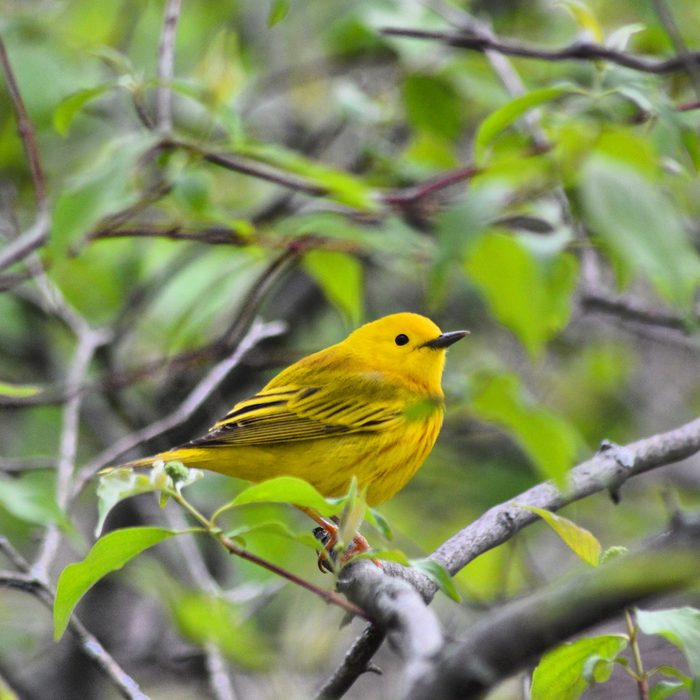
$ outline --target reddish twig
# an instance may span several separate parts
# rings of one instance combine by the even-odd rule
[[[473,165],[468,165],[441,174],[422,183],[407,187],[383,193],[380,198],[382,202],[388,205],[402,207],[406,205],[415,203],[441,190],[480,174],[482,169]]]
[[[228,154],[218,153],[192,144],[177,140],[168,140],[161,143],[162,149],[181,149],[201,157],[206,161],[229,170],[277,184],[292,190],[312,196],[324,196],[329,193],[327,188],[290,174],[284,171],[243,158]]]
[[[120,228],[99,229],[90,233],[86,240],[90,241],[132,237],[137,238],[165,238],[173,240],[185,240],[214,245],[227,245],[240,246],[249,245],[251,241],[235,229],[227,226],[210,226],[200,229],[196,229],[182,225],[164,226],[143,225]]]
[[[46,242],[50,223],[46,190],[45,178],[39,154],[34,128],[26,110],[6,49],[4,42],[0,36],[0,62],[16,117],[18,132],[27,157],[37,205],[37,213],[34,223],[0,252],[0,270],[26,257]]]
[[[0,36],[0,61],[10,97],[16,116],[18,132],[22,141],[29,165],[38,206],[42,209],[46,207],[46,190],[45,179],[39,155],[34,128],[28,116],[3,40]]]

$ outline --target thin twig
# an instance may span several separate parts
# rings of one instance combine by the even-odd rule
[[[79,332],[77,348],[68,373],[66,389],[71,395],[64,405],[59,450],[59,456],[56,471],[56,502],[61,509],[65,509],[68,503],[77,452],[82,394],[78,389],[83,383],[96,349],[108,339],[107,334],[101,331],[95,331],[82,321]],[[57,551],[62,536],[56,524],[52,524],[46,529],[35,565],[35,573],[41,580],[48,580],[48,571]]]
[[[629,640],[629,645],[634,663],[634,667],[633,676],[637,684],[639,700],[649,700],[649,693],[648,676],[644,670],[644,666],[639,647],[638,629],[634,619],[632,610],[628,608],[625,611],[625,618]]]
[[[162,143],[162,148],[178,148],[199,156],[206,161],[229,170],[277,184],[292,190],[306,194],[310,196],[319,197],[327,195],[329,191],[326,187],[314,183],[308,180],[289,173],[254,161],[230,154],[218,153],[183,141],[171,139]]]
[[[386,636],[383,630],[375,625],[369,625],[356,639],[346,654],[338,668],[324,684],[315,696],[315,700],[338,700],[350,689],[359,676],[376,669],[371,663],[371,659],[381,646]]]
[[[297,238],[292,246],[287,246],[283,252],[269,263],[256,279],[240,304],[240,311],[226,329],[215,339],[193,349],[186,350],[168,359],[159,358],[121,372],[114,372],[70,390],[65,385],[41,387],[41,393],[27,397],[0,397],[0,406],[13,407],[25,407],[61,404],[73,397],[77,393],[83,394],[97,390],[114,391],[130,386],[146,378],[151,378],[166,372],[173,373],[193,365],[222,358],[234,350],[239,337],[247,328],[258,311],[267,294],[285,271],[300,257],[305,244]],[[116,325],[124,325],[125,321],[121,318]]]
[[[221,343],[225,346],[232,346],[238,343],[252,323],[268,293],[287,269],[297,261],[306,247],[304,241],[299,240],[296,245],[290,247],[275,258],[269,263],[250,288],[239,304],[240,311],[229,326],[221,335]]]
[[[226,661],[223,656],[219,648],[214,643],[207,643],[205,646],[205,656],[206,668],[209,679],[209,685],[212,691],[215,700],[236,700],[237,696],[228,673]]]
[[[157,93],[157,129],[162,132],[169,132],[172,127],[172,96],[168,83],[172,80],[174,73],[174,62],[177,27],[181,8],[181,0],[168,0],[166,4],[163,23],[158,50],[158,77],[159,85]]]
[[[49,231],[50,219],[48,212],[42,209],[39,209],[35,220],[32,225],[0,251],[0,269],[4,269],[15,263],[25,258],[45,243]]]
[[[174,544],[179,548],[182,556],[180,558],[197,588],[213,595],[221,596],[221,590],[209,570],[200,550],[192,537],[177,537]],[[213,643],[206,643],[204,647],[205,663],[210,687],[216,700],[236,700],[236,695],[229,676],[226,662],[218,646]],[[167,515],[170,527],[176,530],[184,530],[188,527],[183,512],[179,509],[169,509]]]
[[[618,318],[657,327],[666,328],[688,333],[688,322],[681,317],[669,311],[646,306],[634,298],[592,290],[582,292],[579,303],[586,309],[614,315]]]
[[[21,554],[19,553],[5,536],[0,536],[0,551],[17,570],[25,573],[29,571],[31,567]]]
[[[45,179],[39,155],[34,128],[28,116],[2,37],[0,37],[0,61],[10,97],[16,116],[18,131],[23,144],[29,165],[38,207],[42,212],[46,210],[47,201]]]
[[[122,696],[130,700],[149,700],[148,696],[143,693],[134,679],[125,672],[99,641],[82,623],[74,613],[69,621],[68,627],[78,640],[81,651],[98,665],[114,684]],[[0,571],[0,585],[15,587],[35,595],[49,610],[53,609],[55,591],[51,585],[34,574],[29,563],[12,546],[6,538],[0,536],[0,549],[19,571],[17,572]]]
[[[87,240],[101,240],[130,237],[137,238],[165,238],[173,240],[185,240],[212,245],[222,245],[243,246],[250,245],[252,241],[234,228],[226,226],[208,226],[201,229],[197,229],[177,224],[172,226],[162,226],[144,225],[113,229],[98,229],[90,233]]]
[[[394,190],[381,194],[380,199],[383,203],[394,206],[403,206],[417,202],[441,190],[473,177],[481,173],[482,169],[473,165],[467,165],[441,174],[424,182],[415,185]]]
[[[561,49],[550,50],[531,47],[511,41],[495,37],[475,36],[467,32],[438,31],[392,27],[384,27],[380,31],[383,35],[424,40],[438,41],[454,47],[483,52],[490,50],[511,56],[549,61],[581,60],[588,61],[603,60],[645,73],[664,74],[686,70],[689,61],[695,64],[700,63],[700,52],[690,52],[683,57],[677,56],[668,59],[655,61],[614,50],[598,44],[585,42],[577,42]]]
[[[18,132],[23,145],[29,166],[37,205],[36,217],[32,225],[4,248],[0,253],[0,269],[3,269],[26,257],[46,242],[50,225],[45,178],[40,158],[34,129],[25,107],[2,37],[0,37],[0,62],[16,117]]]
[[[188,419],[197,408],[202,404],[234,367],[238,365],[249,350],[264,339],[284,333],[285,325],[279,322],[264,323],[255,322],[231,355],[214,366],[190,392],[183,402],[173,412],[138,431],[126,436],[99,454],[80,470],[75,480],[71,494],[71,500],[77,496],[98,470],[112,462],[129,450],[170,430]]]
[[[228,552],[236,556],[252,563],[312,593],[326,602],[337,606],[351,614],[372,622],[372,618],[360,607],[338,595],[333,591],[323,589],[287,570],[241,547],[237,544],[210,521],[177,492],[173,492],[172,498],[188,512],[201,524],[211,536],[221,543]]]

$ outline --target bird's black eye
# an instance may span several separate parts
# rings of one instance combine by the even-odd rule
[[[403,334],[400,334],[396,336],[395,341],[396,345],[401,346],[406,345],[409,341],[409,339],[407,335]]]

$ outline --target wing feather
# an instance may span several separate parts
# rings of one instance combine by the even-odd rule
[[[236,404],[223,419],[214,425],[208,434],[193,441],[189,445],[271,445],[285,442],[326,438],[345,433],[385,430],[399,424],[403,417],[407,401],[400,388],[375,374],[358,375],[341,383],[336,381],[331,384],[311,386],[286,385],[266,387],[257,394]]]

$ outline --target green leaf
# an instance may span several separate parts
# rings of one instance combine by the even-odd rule
[[[180,479],[176,485],[171,476],[167,473],[165,464],[160,460],[153,468],[146,472],[138,471],[128,468],[119,468],[112,470],[101,476],[97,490],[98,504],[98,520],[95,531],[96,537],[101,533],[106,517],[114,506],[121,501],[127,498],[144,493],[179,490],[204,476],[202,471],[195,469],[188,469],[186,478]]]
[[[538,356],[546,343],[566,326],[571,312],[571,299],[577,278],[578,262],[569,252],[537,257],[514,236],[497,233],[491,233],[482,237],[473,248],[466,262],[466,269],[471,279],[484,296],[494,317],[514,332],[532,356]]]
[[[545,509],[534,506],[517,504],[519,507],[539,515],[559,536],[572,551],[584,561],[594,567],[599,565],[601,557],[602,548],[600,542],[591,532],[568,519]]]
[[[675,695],[680,691],[689,689],[689,683],[685,683],[681,681],[675,681],[663,680],[653,685],[650,689],[649,696],[649,700],[664,700]]]
[[[353,326],[360,325],[363,313],[363,277],[361,264],[357,258],[348,254],[334,251],[312,250],[304,256],[303,267],[319,285],[327,298],[340,312],[347,321]]]
[[[69,95],[65,98],[56,106],[52,117],[54,129],[63,137],[67,134],[74,119],[85,106],[89,102],[99,97],[115,87],[116,83],[111,82],[93,87],[80,90]]]
[[[15,517],[25,522],[40,525],[55,523],[67,529],[69,525],[65,515],[61,510],[55,500],[53,485],[54,479],[47,479],[45,474],[37,473],[26,473],[17,478],[11,478],[0,475],[0,506]]]
[[[85,593],[99,580],[107,574],[123,567],[126,563],[146,549],[181,532],[157,527],[135,527],[113,531],[97,541],[82,562],[70,564],[61,572],[58,580],[54,605],[54,637],[57,641],[65,631],[74,608]]]
[[[546,654],[535,669],[532,677],[531,700],[577,700],[589,685],[585,675],[586,667],[589,663],[589,677],[594,676],[606,681],[614,659],[627,647],[628,641],[624,635],[605,635],[585,638],[559,646]],[[596,668],[595,672],[590,666],[591,658]]]
[[[291,4],[290,0],[273,0],[268,14],[267,23],[267,27],[273,27],[283,20],[288,14]]]
[[[582,170],[580,180],[580,193],[586,222],[616,256],[619,264],[634,275],[646,277],[652,282],[662,297],[688,311],[692,308],[695,290],[700,279],[700,260],[685,231],[677,207],[663,194],[658,185],[628,165],[604,156],[596,155],[589,160]]]
[[[202,647],[212,643],[235,663],[250,668],[263,668],[272,657],[271,652],[251,622],[247,620],[238,606],[219,597],[203,592],[189,592],[182,595],[171,596],[170,610],[181,634]]]
[[[245,540],[245,536],[252,533],[258,533],[263,532],[283,537],[297,542],[314,550],[319,550],[319,541],[307,530],[297,531],[292,529],[287,522],[281,519],[270,518],[240,525],[225,533],[231,539]]]
[[[423,559],[415,560],[410,560],[410,566],[428,576],[439,588],[443,593],[456,602],[461,602],[461,597],[456,588],[454,581],[445,567],[435,560],[428,557]]]
[[[561,418],[542,407],[530,402],[524,397],[518,376],[513,375],[484,373],[476,377],[477,387],[471,402],[472,409],[481,419],[497,423],[508,431],[531,459],[540,474],[561,484],[575,457],[580,438],[572,426]]]
[[[613,671],[613,664],[610,660],[593,653],[585,662],[583,670],[583,678],[591,685],[595,683],[603,683],[608,681]]]
[[[463,113],[463,101],[449,81],[439,76],[413,73],[405,80],[403,86],[403,98],[409,123],[416,129],[423,130],[449,140],[455,140],[460,134],[462,129]]]
[[[487,149],[501,132],[531,109],[561,96],[573,92],[572,87],[556,86],[535,90],[519,96],[497,109],[483,120],[476,133],[474,144],[474,156],[477,163],[482,163],[485,157]]]
[[[292,540],[316,551],[319,547],[319,542],[311,532],[308,524],[305,520],[300,531],[298,521],[298,514],[289,508],[288,504],[280,503],[259,502],[237,507],[232,519],[235,525],[226,532],[227,536],[246,544],[248,535],[269,534]],[[229,503],[217,512],[217,518],[224,512],[232,509],[232,504]]]
[[[0,395],[15,398],[26,398],[34,396],[41,393],[44,390],[38,386],[26,384],[13,384],[4,382],[0,382]]]
[[[241,492],[232,502],[231,506],[238,506],[250,503],[271,502],[288,503],[305,508],[309,508],[324,516],[337,515],[342,509],[342,504],[329,502],[309,483],[299,478],[288,476],[281,476],[254,484]]]
[[[390,541],[393,539],[393,532],[389,523],[383,515],[378,510],[371,508],[367,508],[365,515],[367,522],[374,527],[381,533],[383,537]]]
[[[642,632],[648,635],[660,635],[667,639],[681,650],[687,658],[692,676],[700,676],[700,610],[688,606],[655,611],[636,610],[635,617],[637,625]]]

